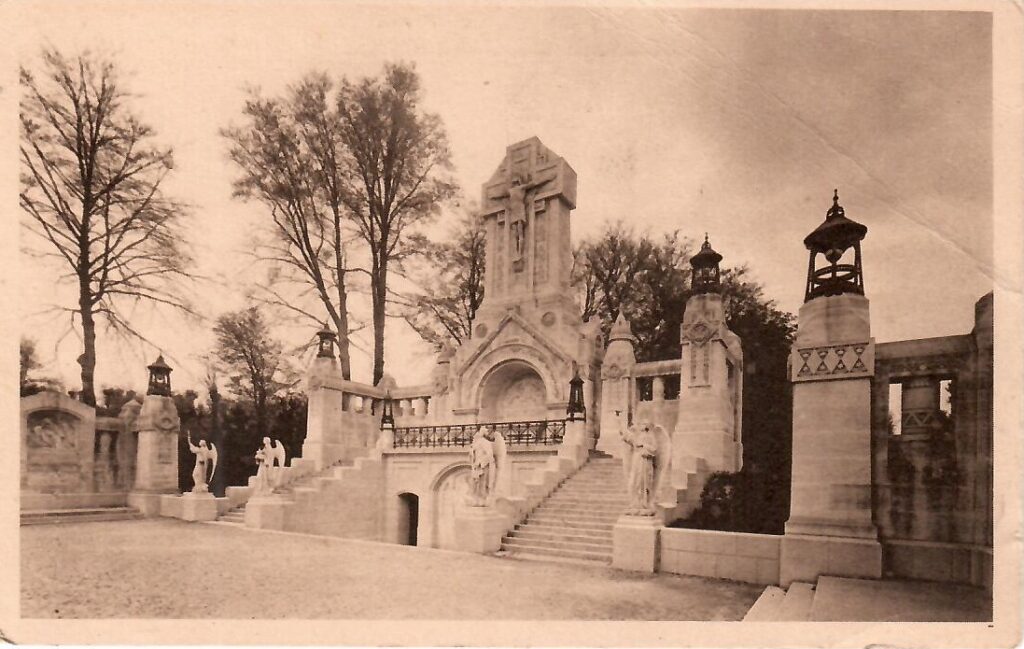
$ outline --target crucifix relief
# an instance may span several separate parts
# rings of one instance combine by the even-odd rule
[[[512,244],[512,260],[516,271],[521,270],[526,253],[527,229],[527,211],[531,201],[531,192],[547,183],[551,178],[542,179],[535,181],[531,180],[529,175],[515,174],[504,196],[508,197],[509,226]]]
[[[575,206],[576,182],[575,173],[564,160],[550,151],[535,137],[508,146],[504,160],[483,187],[481,215],[487,225],[488,247],[487,264],[488,292],[492,300],[525,295],[567,282],[567,264],[554,252],[563,249],[567,238],[569,213]]]

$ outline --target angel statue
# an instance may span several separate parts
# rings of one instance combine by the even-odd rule
[[[255,494],[272,494],[277,485],[271,485],[270,468],[276,464],[281,467],[285,466],[286,458],[286,452],[282,443],[278,440],[273,440],[269,437],[264,437],[262,446],[258,448],[255,457],[257,464],[255,487]]]
[[[470,506],[479,507],[487,505],[488,498],[494,492],[497,476],[497,463],[495,451],[494,433],[487,425],[478,429],[474,436],[470,451],[470,493],[466,503]]]
[[[667,471],[671,456],[670,439],[663,427],[645,421],[636,425],[632,425],[624,430],[620,428],[620,435],[625,443],[630,449],[624,463],[630,505],[627,514],[643,516],[652,516],[656,513],[655,500],[662,477]]]
[[[190,432],[188,438],[189,449],[196,456],[194,469],[192,474],[194,485],[192,493],[208,493],[208,480],[212,480],[217,465],[218,455],[216,447],[211,443],[208,444],[206,440],[200,440],[198,445],[193,444]],[[210,468],[209,477],[207,477],[207,470],[208,464]]]

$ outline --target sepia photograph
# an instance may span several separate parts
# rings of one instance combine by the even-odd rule
[[[5,389],[4,414],[19,421],[19,467],[9,455],[4,543],[8,553],[0,636],[16,644],[271,644],[523,646],[1013,646],[1020,642],[1021,206],[1021,16],[1012,4],[777,4],[406,2],[37,0],[2,6],[8,44],[0,90],[4,118],[0,180],[8,200],[3,239],[6,340],[19,342],[19,395]]]

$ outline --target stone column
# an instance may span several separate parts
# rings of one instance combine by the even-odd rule
[[[341,441],[343,393],[340,388],[341,374],[337,361],[331,356],[319,356],[314,359],[307,378],[308,399],[307,420],[307,431],[300,455],[304,459],[312,461],[318,472],[338,459],[343,451]]]
[[[722,297],[718,292],[695,294],[687,301],[681,328],[682,353],[678,405],[679,412],[673,435],[672,485],[680,489],[688,487],[688,475],[701,472],[701,460],[706,471],[738,471],[742,465],[741,420],[743,357],[740,339],[726,327]]]
[[[791,358],[791,379],[793,383],[793,444],[791,506],[781,550],[780,580],[783,587],[794,581],[814,581],[821,575],[875,578],[881,577],[881,547],[871,513],[871,378],[874,372],[874,343],[870,336],[869,301],[859,294],[844,294],[809,299],[800,310],[798,331]]]
[[[636,362],[634,351],[636,340],[631,331],[629,323],[620,312],[611,330],[608,345],[604,358],[601,373],[600,432],[596,446],[597,450],[620,458],[623,453],[623,446],[619,433],[620,427],[625,425],[632,410],[634,383],[632,375]]]
[[[172,397],[150,394],[145,397],[135,425],[138,431],[138,441],[134,483],[128,498],[129,505],[139,510],[146,516],[160,515],[160,498],[162,494],[178,493],[178,441],[180,422]]]

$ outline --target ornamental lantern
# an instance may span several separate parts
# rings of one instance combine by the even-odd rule
[[[317,335],[319,339],[318,344],[318,349],[317,358],[333,358],[334,354],[333,349],[336,338],[336,334],[328,328],[326,323],[322,330],[318,331]]]
[[[381,430],[393,430],[395,427],[395,422],[393,412],[393,402],[390,391],[387,391],[383,400],[381,421],[380,426]]]
[[[586,415],[583,392],[583,380],[580,376],[578,366],[574,362],[574,375],[570,382],[569,398],[567,409],[567,417],[568,421],[585,421]]]
[[[692,266],[692,289],[695,294],[716,293],[720,291],[720,273],[719,264],[722,259],[721,255],[712,249],[706,233],[705,240],[699,252],[691,258],[690,262]]]
[[[833,296],[848,293],[864,295],[860,242],[865,237],[867,230],[866,226],[846,218],[843,207],[838,204],[838,189],[834,194],[832,207],[828,210],[825,221],[804,239],[804,244],[810,252],[808,274],[805,295],[805,302],[821,296]],[[846,252],[852,248],[853,252],[852,262],[840,263]],[[823,255],[827,264],[817,267],[817,254]]]
[[[161,354],[155,362],[148,366],[149,374],[149,382],[147,395],[167,396],[171,396],[170,375],[172,370],[165,362]]]

